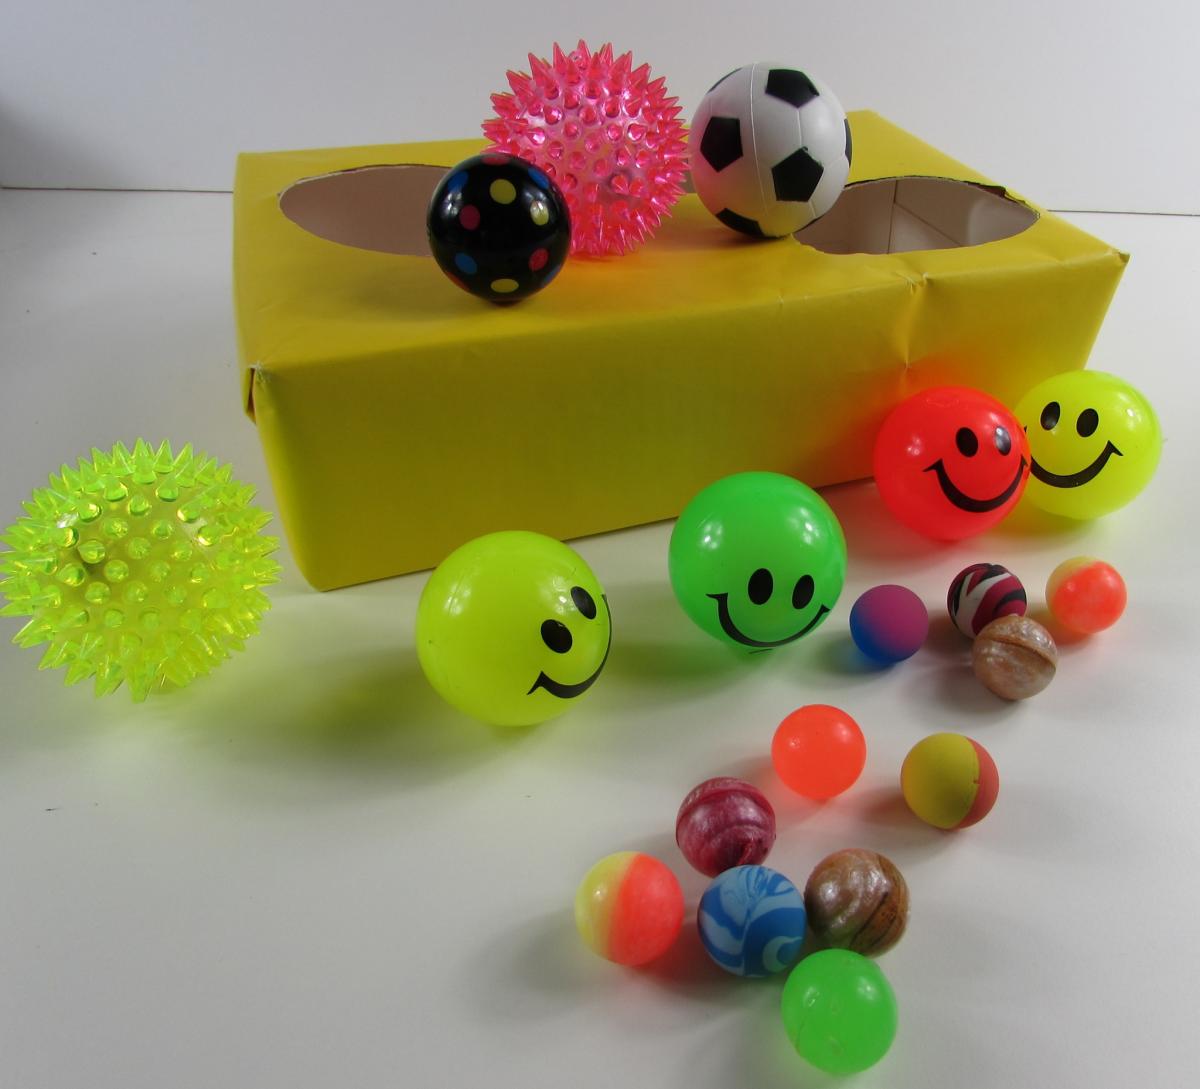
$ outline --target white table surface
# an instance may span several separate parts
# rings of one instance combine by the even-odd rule
[[[1200,464],[1196,330],[1200,219],[1076,214],[1070,220],[1134,254],[1091,361],[1131,378],[1158,407],[1167,439],[1159,475],[1132,506],[1100,523],[1048,529],[1020,516],[982,538],[952,547],[930,545],[890,523],[869,483],[828,490],[850,538],[850,580],[837,610],[814,636],[775,654],[734,658],[691,626],[674,604],[665,576],[666,524],[578,542],[609,592],[618,633],[606,673],[584,705],[539,729],[502,733],[465,720],[436,700],[417,667],[411,631],[422,574],[320,596],[306,587],[282,548],[284,576],[260,635],[205,681],[139,706],[37,672],[38,653],[7,645],[20,620],[0,620],[0,1079],[5,1089],[394,1086],[816,1086],[832,1083],[792,1056],[777,1015],[780,980],[739,982],[706,962],[689,923],[676,950],[647,971],[624,970],[590,955],[575,937],[570,909],[577,880],[598,857],[619,849],[650,850],[677,870],[691,911],[706,881],[686,867],[673,842],[674,811],[688,788],[712,774],[739,774],[759,781],[778,808],[781,835],[769,862],[801,883],[825,852],[853,844],[884,850],[905,872],[914,900],[908,936],[881,961],[900,1000],[900,1034],[884,1062],[852,1082],[860,1087],[1185,1086],[1200,1074],[1195,995],[1200,814],[1195,548]],[[0,525],[63,459],[141,435],[191,441],[230,462],[274,506],[253,426],[240,413],[230,295],[230,197],[217,194],[1,192],[0,197]],[[949,579],[965,563],[991,559],[1015,568],[1040,606],[1045,577],[1060,560],[1085,551],[1111,560],[1127,577],[1128,615],[1108,634],[1063,645],[1059,677],[1041,697],[1009,706],[977,686],[941,606]],[[980,826],[949,836],[916,823],[897,798],[898,767],[909,746],[933,730],[965,731],[990,748],[1002,774],[998,805]],[[787,795],[765,761],[772,731],[783,714],[806,702],[835,702],[855,714],[869,738],[867,770],[851,792],[821,807]],[[892,672],[861,671],[849,653],[846,620],[854,596],[879,581],[902,581],[923,594],[936,620],[926,649]]]

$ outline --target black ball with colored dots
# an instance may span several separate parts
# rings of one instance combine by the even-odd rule
[[[527,297],[545,287],[561,269],[570,247],[570,224],[566,202],[558,186],[543,172],[522,159],[502,153],[487,153],[467,159],[450,169],[434,191],[428,211],[428,235],[432,254],[447,276],[466,291],[493,302],[510,302]]]

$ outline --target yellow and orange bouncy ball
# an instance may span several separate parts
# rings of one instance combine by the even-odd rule
[[[1066,627],[1083,634],[1093,634],[1111,627],[1123,614],[1127,601],[1126,585],[1120,574],[1108,563],[1089,557],[1081,556],[1064,561],[1050,575],[1046,588],[1046,600],[1053,617]]]
[[[914,746],[905,758],[901,771],[901,785],[904,798],[910,810],[925,823],[944,830],[956,830],[975,824],[990,812],[998,795],[999,779],[995,763],[985,748],[974,740],[955,733],[938,733],[925,738]]]
[[[574,911],[577,928],[583,941],[593,952],[611,961],[628,966],[641,965],[661,955],[673,944],[681,929],[684,907],[682,890],[673,872],[659,860],[643,853],[626,851],[609,855],[595,864],[584,877],[577,890]]]

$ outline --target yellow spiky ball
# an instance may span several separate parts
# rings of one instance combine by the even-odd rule
[[[175,454],[166,441],[156,448],[139,439],[131,451],[119,443],[108,453],[96,449],[74,469],[65,465],[24,504],[26,513],[0,537],[12,551],[0,553],[0,594],[8,600],[0,615],[31,617],[12,640],[23,647],[48,644],[39,668],[65,667],[68,685],[94,676],[97,696],[126,684],[135,702],[159,688],[184,685],[214,668],[256,631],[269,602],[261,588],[278,580],[279,565],[270,557],[279,539],[260,533],[272,515],[250,504],[255,489],[232,478],[232,468],[186,445]]]

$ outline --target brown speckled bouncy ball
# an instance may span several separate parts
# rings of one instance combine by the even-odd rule
[[[1037,694],[1047,687],[1055,675],[1058,659],[1055,641],[1045,627],[1027,616],[1009,615],[998,618],[984,627],[975,639],[972,651],[972,662],[975,674],[986,687],[1002,698],[1012,700],[1024,699]]]
[[[909,910],[909,891],[902,874],[888,858],[871,850],[853,848],[834,852],[817,864],[807,882],[804,895],[808,923],[816,937],[824,946],[845,949],[870,957],[881,955],[897,943],[905,931]]]

